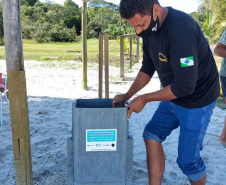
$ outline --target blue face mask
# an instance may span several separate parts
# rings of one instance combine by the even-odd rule
[[[151,14],[151,21],[149,27],[145,30],[141,32],[138,34],[137,35],[141,37],[149,37],[151,36],[158,31],[160,26],[158,25],[160,25],[159,21],[159,17],[157,15],[157,19],[155,22],[153,19],[153,9],[152,7]]]

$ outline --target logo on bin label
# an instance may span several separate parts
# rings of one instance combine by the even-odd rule
[[[95,129],[97,130],[86,130],[86,150],[87,152],[96,151],[116,151],[117,137],[117,129],[103,129],[99,130]]]

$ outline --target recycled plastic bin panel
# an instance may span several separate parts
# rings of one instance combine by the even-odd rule
[[[87,183],[91,183],[93,182],[102,184],[103,182],[117,184],[123,182],[125,182],[120,184],[125,184],[126,178],[126,164],[128,131],[128,127],[127,114],[128,108],[124,106],[120,108],[112,108],[112,99],[97,99],[87,100],[76,100],[73,110],[73,136],[72,136],[74,143],[74,178],[75,182],[80,183],[86,182]],[[86,130],[95,130],[97,129],[99,130],[104,129],[117,129],[117,140],[116,151],[98,151],[86,152]]]

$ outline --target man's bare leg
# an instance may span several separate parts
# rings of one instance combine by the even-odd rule
[[[221,134],[220,139],[221,143],[225,145],[226,145],[226,118],[225,116],[224,127]]]
[[[205,185],[206,179],[206,174],[203,178],[198,181],[192,181],[190,180],[191,185]]]
[[[147,163],[149,179],[149,185],[161,185],[163,175],[165,167],[165,157],[164,152],[162,146],[162,144],[157,142],[154,140],[150,140],[144,139],[146,147],[147,157]]]

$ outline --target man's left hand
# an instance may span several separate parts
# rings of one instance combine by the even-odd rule
[[[143,96],[139,96],[137,97],[130,102],[130,103],[126,105],[129,109],[127,117],[127,120],[129,120],[132,113],[133,112],[137,113],[141,112],[146,104],[145,100],[144,100]]]

